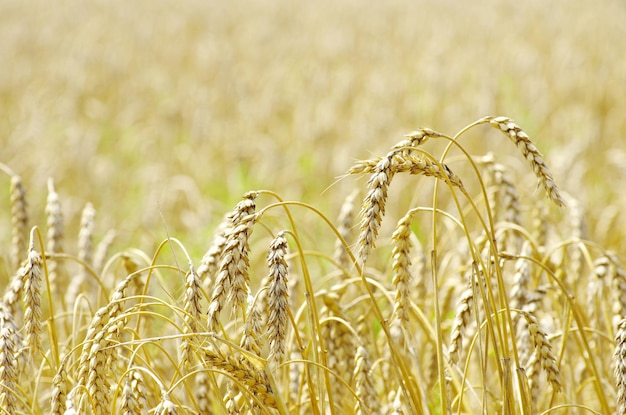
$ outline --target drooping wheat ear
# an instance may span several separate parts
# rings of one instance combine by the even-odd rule
[[[354,410],[354,413],[358,415],[363,414],[380,413],[380,404],[377,393],[374,386],[371,372],[372,368],[368,351],[362,346],[358,346],[355,357],[355,367],[354,371],[355,387],[357,398]]]
[[[614,332],[617,330],[617,327],[622,316],[626,315],[626,272],[618,256],[613,252],[608,252],[607,255],[613,264],[614,266],[614,271],[611,283],[613,289],[611,290],[612,300],[612,312],[613,314],[612,321]]]
[[[526,312],[522,312],[528,324],[531,342],[538,355],[542,368],[546,373],[548,382],[551,384],[554,391],[559,392],[561,388],[560,373],[557,363],[557,359],[552,350],[552,346],[545,331],[539,324],[537,320],[532,314]]]
[[[364,265],[371,250],[375,246],[375,242],[381,225],[382,218],[385,213],[386,202],[388,195],[388,189],[395,172],[393,168],[393,153],[377,161],[367,185],[368,191],[364,199],[361,210],[361,221],[360,232],[358,240],[358,259],[362,267]]]
[[[375,173],[378,165],[385,158],[391,157],[390,169],[394,173],[407,173],[417,175],[422,175],[437,178],[441,180],[448,181],[455,187],[464,188],[463,184],[459,177],[451,171],[451,169],[445,164],[441,164],[442,168],[436,163],[417,154],[406,154],[399,151],[395,153],[389,153],[387,156],[369,160],[363,160],[359,161],[350,168],[348,174],[364,174]]]
[[[147,408],[146,403],[146,392],[143,378],[139,370],[131,370],[125,378],[120,409],[121,415],[143,415],[146,411]]]
[[[356,174],[371,173],[370,178],[367,183],[368,191],[364,199],[360,213],[361,219],[360,232],[358,242],[358,260],[361,265],[365,264],[371,250],[374,246],[385,210],[388,193],[388,189],[393,177],[396,173],[407,172],[411,174],[420,174],[445,180],[455,186],[463,188],[462,181],[444,164],[441,169],[438,164],[414,154],[403,145],[389,152],[386,156],[372,160],[359,161],[349,169],[348,174]]]
[[[410,290],[412,277],[411,270],[411,253],[412,243],[410,237],[412,233],[411,228],[411,223],[416,210],[411,210],[400,219],[392,236],[392,282],[396,289],[391,325],[392,335],[400,341],[400,344],[404,344],[404,332],[408,327],[409,321],[410,299]]]
[[[68,383],[67,385],[68,376],[64,364],[61,364],[53,379],[52,383],[51,406],[50,415],[62,415],[66,412],[67,390]]]
[[[288,290],[288,265],[285,259],[288,247],[285,231],[281,231],[277,235],[275,239],[271,242],[267,257],[267,261],[269,269],[268,277],[270,280],[267,297],[268,311],[268,319],[267,324],[269,349],[270,349],[269,359],[276,364],[282,363],[285,353],[285,339],[288,326],[288,310],[289,304],[288,299],[289,295]]]
[[[227,242],[226,235],[227,231],[232,227],[232,214],[228,214],[223,219],[216,229],[213,239],[209,248],[202,258],[199,266],[197,272],[205,290],[209,292],[212,287],[213,280],[218,269],[219,261]]]
[[[190,260],[189,265],[189,270],[186,275],[185,281],[184,308],[184,325],[183,334],[190,334],[198,332],[198,324],[201,318],[202,312],[200,303],[201,299],[201,282]],[[192,344],[195,340],[195,336],[189,337],[184,335],[180,348],[180,361],[183,368],[189,369],[193,360],[192,349]]]
[[[87,203],[82,212],[81,221],[81,227],[79,232],[78,245],[78,258],[89,267],[93,266],[92,262],[93,256],[93,235],[95,215],[95,209],[91,203]],[[71,309],[78,294],[82,292],[85,285],[89,284],[87,292],[91,292],[91,280],[88,276],[88,270],[82,265],[79,271],[72,279],[65,296],[66,305]]]
[[[448,349],[449,361],[451,365],[455,365],[459,362],[463,339],[463,334],[469,323],[472,310],[472,306],[474,299],[474,290],[475,282],[471,270],[466,273],[469,282],[468,287],[460,296],[455,316],[451,330],[450,345]]]
[[[616,344],[614,356],[614,373],[616,385],[617,397],[617,415],[626,415],[626,318],[624,318],[619,322],[615,339]]]
[[[360,192],[356,189],[352,192],[351,192],[345,200],[341,208],[338,218],[338,224],[337,229],[344,240],[349,243],[352,241],[353,230],[355,215],[355,201]],[[351,264],[349,255],[340,240],[336,240],[333,258],[335,262],[345,269],[349,269]]]
[[[435,131],[429,128],[422,128],[405,135],[406,139],[396,144],[392,149],[402,149],[406,152],[408,148],[417,147],[426,143],[430,138],[445,137],[445,135],[441,133]]]
[[[4,409],[8,414],[17,413],[17,404],[18,400],[16,395],[18,392],[18,360],[16,356],[16,330],[12,321],[12,317],[0,302],[0,408]]]
[[[264,372],[258,370],[251,364],[246,364],[230,355],[226,355],[220,351],[213,351],[209,349],[205,349],[204,360],[207,365],[228,374],[246,388],[247,391],[255,396],[262,403],[267,407],[276,409],[277,405],[276,398],[269,382]]]
[[[131,274],[117,285],[109,303],[98,310],[92,319],[85,338],[79,361],[77,378],[78,396],[73,395],[75,399],[79,399],[86,389],[95,404],[93,410],[95,414],[104,414],[110,411],[110,386],[109,375],[115,355],[115,350],[112,346],[117,345],[122,330],[126,323],[126,319],[121,316],[124,304],[125,292],[133,278],[137,278],[139,274]]]
[[[24,282],[24,325],[26,336],[24,340],[24,346],[27,350],[26,354],[32,359],[41,349],[42,313],[41,302],[42,268],[42,260],[41,256],[34,248],[34,231],[31,236],[28,253],[28,259],[23,268]]]
[[[170,399],[168,392],[162,389],[161,394],[161,401],[154,410],[154,415],[177,415],[178,411],[176,406]]]
[[[218,274],[215,283],[208,311],[209,330],[216,331],[219,323],[219,315],[226,300],[231,304],[235,312],[239,310],[245,311],[244,305],[247,299],[249,291],[249,260],[248,256],[249,248],[248,240],[252,232],[256,219],[255,210],[256,206],[255,202],[258,192],[250,192],[245,194],[243,200],[236,206],[232,216],[233,225],[226,235],[226,241]]]
[[[12,234],[11,257],[13,269],[17,269],[19,267],[27,248],[28,228],[28,220],[26,194],[20,176],[14,174],[11,178],[11,194],[12,216]]]
[[[48,181],[48,195],[45,210],[47,217],[47,252],[50,254],[63,253],[64,225],[62,209],[58,194],[55,189],[53,180],[50,178]],[[56,296],[58,293],[58,287],[65,286],[65,275],[60,262],[52,259],[48,261],[48,277],[51,291],[51,295]]]
[[[554,179],[550,171],[544,161],[543,156],[532,142],[526,133],[508,117],[488,117],[484,119],[489,122],[491,126],[497,128],[507,135],[516,145],[526,159],[530,164],[533,171],[542,184],[549,198],[558,206],[564,206],[565,204],[560,194]]]

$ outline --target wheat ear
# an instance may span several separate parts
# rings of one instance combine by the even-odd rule
[[[559,392],[561,388],[560,373],[557,363],[557,359],[552,350],[552,346],[549,341],[546,333],[532,314],[526,312],[522,312],[528,324],[528,328],[530,335],[531,342],[537,353],[543,369],[546,373],[548,381],[551,384],[554,391]]]
[[[352,240],[353,229],[355,216],[355,200],[359,193],[359,190],[355,190],[347,196],[340,210],[337,229],[343,240],[348,242]],[[333,258],[334,261],[342,267],[348,269],[351,264],[349,255],[340,239],[335,242],[335,248]]]
[[[484,120],[489,122],[491,126],[497,128],[507,135],[516,145],[526,159],[530,164],[535,174],[542,184],[549,198],[558,206],[564,206],[565,204],[561,196],[554,179],[550,171],[544,161],[543,156],[532,142],[526,133],[508,117],[488,117]]]
[[[463,334],[469,323],[474,299],[474,281],[470,270],[467,274],[469,277],[469,286],[461,295],[453,322],[451,332],[450,345],[448,351],[448,358],[451,365],[455,365],[459,362],[460,356],[460,351],[462,348]]]
[[[226,373],[242,385],[262,403],[267,407],[276,409],[277,405],[275,396],[269,382],[264,373],[252,367],[252,364],[245,364],[231,356],[218,351],[216,352],[206,348],[204,356],[205,363],[210,366]]]
[[[215,332],[218,326],[219,315],[226,301],[232,304],[234,310],[245,310],[244,305],[247,300],[249,288],[249,276],[248,272],[249,264],[248,254],[249,250],[248,239],[252,232],[256,219],[254,214],[256,206],[255,202],[258,192],[250,192],[245,194],[243,199],[236,207],[232,217],[233,225],[226,235],[227,242],[223,252],[220,267],[209,306],[208,317],[209,329]]]
[[[0,408],[4,409],[8,414],[16,413],[17,407],[17,399],[16,395],[18,388],[18,360],[16,356],[16,331],[12,321],[12,317],[0,302]]]
[[[30,358],[34,357],[41,349],[42,314],[41,301],[42,295],[41,291],[42,279],[42,260],[41,256],[34,248],[34,231],[32,231],[28,252],[28,259],[24,267],[23,273],[24,277],[24,324],[26,335],[23,345],[27,348]]]
[[[185,313],[184,318],[185,323],[183,331],[184,334],[192,334],[198,332],[198,326],[202,313],[200,302],[201,298],[201,282],[190,260],[189,265],[189,269],[186,275],[185,282],[184,309]],[[180,360],[182,367],[188,370],[193,359],[192,352],[192,344],[196,337],[192,335],[192,337],[184,336],[180,348]]]
[[[47,217],[47,253],[52,254],[64,252],[63,246],[64,232],[64,225],[62,209],[58,194],[55,189],[53,179],[48,179],[48,195],[45,210]],[[52,259],[47,262],[48,270],[48,278],[50,283],[51,295],[58,294],[58,287],[65,286],[64,271],[61,265],[63,263]]]
[[[125,379],[122,394],[122,402],[120,408],[121,415],[143,415],[146,410],[146,392],[143,378],[139,370],[130,370]]]
[[[412,210],[400,219],[392,236],[392,282],[396,289],[391,327],[393,335],[399,339],[402,339],[401,343],[404,344],[404,330],[408,328],[410,304],[410,290],[412,277],[410,268],[412,264],[411,261],[411,253],[412,243],[410,237],[412,233],[411,228],[412,219],[416,211]]]
[[[92,267],[93,251],[93,235],[95,215],[96,211],[91,203],[87,203],[82,211],[81,224],[78,241],[78,257],[82,262],[88,266]],[[71,309],[79,293],[83,290],[83,286],[91,281],[88,277],[88,270],[82,265],[76,276],[72,279],[67,291],[65,298],[67,306]]]
[[[270,359],[277,364],[283,360],[285,353],[285,341],[288,319],[288,283],[287,279],[288,265],[285,259],[287,252],[288,245],[287,244],[286,233],[282,230],[271,243],[267,257],[267,261],[269,269],[268,277],[270,280],[267,297],[268,311],[269,314],[267,323],[268,331],[268,339],[270,351]]]
[[[356,350],[354,375],[357,400],[355,405],[354,412],[357,415],[373,413],[380,413],[380,403],[377,396],[377,393],[374,387],[371,373],[372,367],[367,350],[363,346],[359,346]]]
[[[26,250],[27,246],[28,224],[26,193],[21,180],[20,176],[14,174],[11,178],[11,195],[12,217],[12,233],[11,256],[14,269],[18,268],[22,260],[22,256]]]
[[[624,318],[619,322],[615,340],[616,344],[614,358],[615,365],[614,370],[617,394],[617,415],[626,415],[626,318]]]
[[[170,399],[168,392],[162,389],[161,394],[161,401],[154,410],[154,415],[177,415],[178,412],[176,406]]]

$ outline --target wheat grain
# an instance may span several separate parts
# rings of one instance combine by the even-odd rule
[[[506,117],[488,117],[484,119],[489,122],[493,127],[497,128],[506,134],[516,145],[526,159],[530,164],[533,171],[542,184],[549,198],[558,206],[565,206],[565,203],[557,187],[552,174],[543,160],[543,156],[532,142],[526,133],[510,119]]]

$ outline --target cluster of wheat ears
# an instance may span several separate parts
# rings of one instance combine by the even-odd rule
[[[365,190],[348,195],[336,222],[308,203],[282,200],[276,192],[261,190],[247,192],[214,233],[211,244],[199,262],[193,260],[182,242],[171,236],[162,241],[151,256],[137,249],[111,253],[112,230],[97,245],[93,239],[96,210],[89,202],[83,210],[77,242],[66,240],[61,201],[51,178],[49,182],[45,226],[29,225],[25,188],[19,176],[6,166],[0,166],[10,177],[12,212],[12,250],[5,263],[12,276],[0,303],[0,413],[101,414],[329,414],[626,413],[626,283],[626,274],[617,255],[582,237],[580,210],[574,197],[560,193],[542,155],[523,130],[507,117],[484,117],[451,136],[426,128],[410,133],[384,156],[355,162],[347,174],[369,176]],[[469,130],[483,125],[495,127],[511,140],[528,163],[549,199],[521,200],[512,173],[491,154],[479,157],[466,153],[461,138]],[[391,181],[400,173],[431,177],[404,182],[404,190],[416,180],[431,180],[432,205],[410,207],[389,236],[381,233]],[[319,223],[313,236],[298,216],[303,212],[312,213]],[[446,148],[437,158],[428,151],[427,141],[442,140]],[[332,240],[335,252],[319,252],[316,240]],[[451,165],[458,165],[466,174],[456,175]],[[462,155],[446,160],[451,149]]]

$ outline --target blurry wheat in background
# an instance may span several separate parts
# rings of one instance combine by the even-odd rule
[[[626,53],[626,6],[620,1],[564,3],[482,1],[462,7],[455,1],[317,2],[309,4],[285,1],[184,2],[61,1],[56,3],[5,1],[0,6],[0,159],[2,165],[0,247],[0,362],[0,406],[9,413],[172,413],[558,413],[626,413],[623,338],[626,275],[622,270],[624,224]]]

